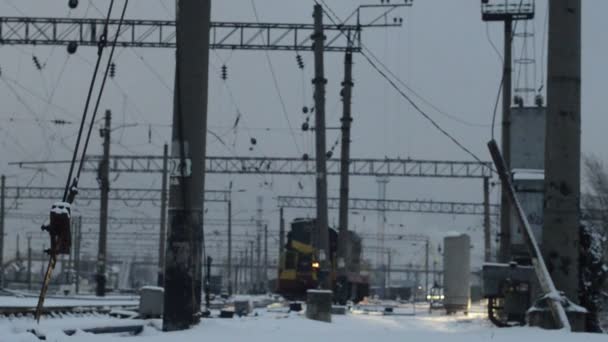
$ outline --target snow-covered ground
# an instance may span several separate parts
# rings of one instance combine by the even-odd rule
[[[26,330],[34,328],[47,334],[47,340],[56,342],[133,341],[159,342],[163,341],[180,342],[220,341],[272,342],[277,341],[300,342],[320,341],[371,342],[396,341],[441,342],[503,341],[507,342],[542,341],[560,342],[571,341],[607,341],[607,335],[585,334],[576,334],[560,331],[547,331],[530,327],[501,329],[492,327],[480,308],[467,316],[462,315],[446,316],[437,312],[430,315],[425,310],[417,310],[417,316],[404,316],[350,315],[342,316],[333,315],[333,323],[325,323],[308,320],[302,314],[290,313],[269,312],[265,309],[257,310],[258,316],[229,319],[204,319],[198,326],[186,331],[166,333],[159,330],[160,320],[143,321],[131,320],[122,320],[101,316],[50,318],[43,319],[39,326],[30,318],[12,319],[0,319],[0,342],[31,342],[39,340]],[[135,323],[146,324],[144,331],[139,336],[93,335],[79,331],[73,336],[65,336],[60,330],[115,324],[133,324]]]

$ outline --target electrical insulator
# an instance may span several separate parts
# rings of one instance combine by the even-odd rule
[[[225,65],[223,65],[221,69],[221,76],[222,80],[226,81],[228,76],[227,71],[228,73],[227,69],[227,66]]]
[[[74,9],[77,8],[79,2],[77,1],[79,0],[69,0],[69,3],[68,4],[70,9]]]
[[[331,158],[333,155],[333,151],[329,150],[331,151],[328,151],[326,154],[327,159],[331,159]]]
[[[41,70],[42,68],[42,66],[39,61],[37,57],[35,56],[33,56],[32,59],[35,66],[38,70]]]
[[[304,106],[302,109],[302,112],[305,114],[307,114],[309,111],[308,107]]]
[[[77,42],[73,41],[70,41],[67,46],[67,50],[68,54],[72,54],[76,53],[78,45]]]
[[[302,56],[299,54],[297,54],[296,57],[297,62],[299,69],[304,69],[304,64]]]
[[[302,125],[302,131],[308,131],[309,129],[309,124],[308,122],[304,122]]]
[[[111,78],[114,78],[116,74],[116,65],[113,61],[110,65],[110,67],[109,74]]]
[[[304,161],[308,161],[309,159],[309,155],[306,153],[304,153],[302,157],[302,158]]]
[[[257,139],[252,137],[250,140],[250,141],[252,145],[256,145],[257,143]]]

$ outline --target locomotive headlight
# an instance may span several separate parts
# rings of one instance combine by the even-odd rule
[[[319,269],[320,267],[320,263],[317,261],[316,261],[312,263],[312,268],[315,269]]]

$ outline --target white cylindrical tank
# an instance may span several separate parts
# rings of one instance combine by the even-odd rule
[[[444,306],[448,314],[454,313],[460,311],[468,312],[470,305],[470,270],[471,266],[470,253],[470,237],[465,234],[455,234],[444,237],[444,249],[443,262],[444,274],[443,278],[444,296]]]

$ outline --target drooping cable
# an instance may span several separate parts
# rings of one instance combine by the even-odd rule
[[[465,146],[457,139],[440,125],[423,110],[419,107],[417,103],[413,101],[411,97],[403,91],[391,77],[389,77],[388,73],[381,69],[374,61],[364,49],[361,54],[366,60],[391,86],[395,90],[421,115],[435,127],[436,129],[450,140],[463,151],[472,157],[478,162],[483,163],[483,162],[478,156]],[[340,20],[335,21],[334,16],[339,19],[331,9],[327,5],[324,0],[319,0],[324,4],[322,6],[326,14],[333,24],[337,25]],[[342,29],[341,32],[347,39],[352,40]],[[317,0],[313,0],[318,4],[319,4]],[[331,12],[331,14],[327,12]]]
[[[76,161],[85,124],[92,95],[103,55],[103,51],[107,42],[107,35],[109,23],[114,3],[114,0],[111,0],[107,13],[106,20],[105,20],[103,33],[98,44],[97,60],[94,68],[94,72],[90,84],[80,125],[75,146],[72,157],[69,170],[63,197],[63,201],[67,200],[69,190]]]
[[[102,82],[95,105],[90,122],[89,127],[86,138],[83,148],[77,173],[76,175],[76,179],[79,179],[83,167],[86,154],[92,131],[103,94],[109,73],[116,47],[118,38],[121,32],[121,30],[129,0],[125,0],[125,1],[117,29],[111,48],[109,58],[108,58]],[[107,31],[103,33],[107,36]]]

